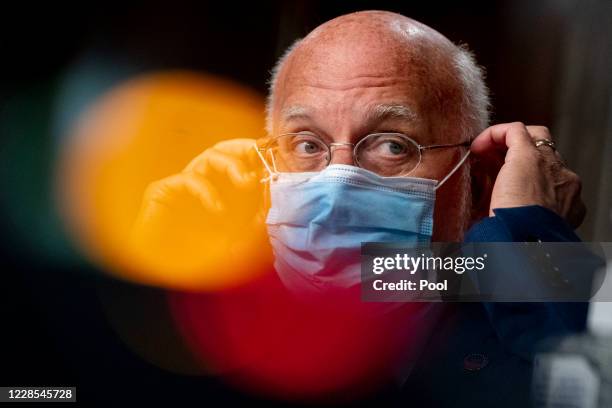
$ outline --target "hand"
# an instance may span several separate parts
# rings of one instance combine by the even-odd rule
[[[208,271],[212,274],[222,274],[227,272],[224,268],[239,270],[249,267],[249,257],[256,253],[259,260],[266,258],[267,238],[265,234],[263,188],[261,181],[262,165],[253,147],[256,141],[249,139],[236,139],[218,143],[205,151],[190,162],[182,172],[152,183],[146,188],[142,206],[134,226],[130,243],[135,251],[150,265],[165,272],[163,279],[173,287],[176,282],[181,286],[192,278],[193,274]],[[205,285],[206,275],[201,274]]]
[[[553,140],[547,128],[540,126],[526,126],[522,123],[516,122],[491,126],[480,134],[472,143],[471,150],[475,156],[489,163],[497,163],[498,172],[491,195],[489,215],[493,216],[493,209],[535,205],[540,205],[555,212],[575,228],[582,224],[586,211],[580,196],[581,190],[581,180],[577,175],[565,166],[558,152],[549,146],[535,147],[535,141],[541,139]]]

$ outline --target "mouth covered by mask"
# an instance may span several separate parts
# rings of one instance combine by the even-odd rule
[[[266,166],[269,172],[271,206],[266,219],[267,228],[275,259],[274,267],[284,285],[290,290],[302,294],[321,293],[331,289],[354,288],[361,283],[361,263],[360,254],[362,242],[401,242],[403,247],[427,245],[431,241],[436,190],[464,163],[468,156],[469,151],[442,181],[410,177],[384,177],[365,169],[349,165],[333,164],[318,172],[294,173],[278,173]]]

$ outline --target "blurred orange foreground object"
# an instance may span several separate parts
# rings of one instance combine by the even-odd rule
[[[241,284],[259,276],[270,262],[271,255],[263,223],[263,186],[256,181],[261,170],[259,163],[243,154],[251,154],[254,139],[264,135],[264,98],[230,81],[188,72],[178,71],[140,76],[119,85],[101,97],[79,118],[73,131],[61,147],[57,168],[57,188],[60,211],[77,243],[90,258],[118,277],[139,283],[183,290],[216,290]],[[249,181],[237,187],[229,172],[211,165],[210,152],[220,150],[234,161],[246,160],[241,170],[251,175]],[[214,196],[218,205],[212,210],[206,207],[202,195]],[[231,138],[244,139],[219,143],[214,149],[208,149],[216,143]]]

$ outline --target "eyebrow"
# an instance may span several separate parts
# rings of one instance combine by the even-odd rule
[[[417,120],[418,116],[410,107],[400,104],[380,104],[368,109],[366,116],[369,122],[380,122],[386,119],[400,119],[408,121],[413,121]]]
[[[378,104],[368,109],[366,113],[366,120],[369,122],[380,122],[386,119],[400,119],[408,121],[414,121],[419,117],[410,107],[400,104]],[[297,119],[309,119],[311,116],[311,109],[305,106],[299,105],[292,105],[281,110],[281,117],[284,122]]]
[[[291,120],[298,119],[307,119],[311,117],[309,113],[310,109],[304,106],[298,105],[293,105],[282,109],[281,114],[282,121],[286,122]]]

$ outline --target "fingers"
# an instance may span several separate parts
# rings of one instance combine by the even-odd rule
[[[224,205],[219,193],[215,187],[207,180],[192,173],[180,173],[152,183],[147,188],[145,193],[146,201],[157,203],[162,205],[168,201],[185,194],[189,196],[197,198],[204,208],[213,213],[218,213],[224,211]]]
[[[501,151],[517,149],[531,151],[536,150],[534,142],[538,140],[553,140],[548,128],[544,126],[526,126],[520,122],[509,123],[491,126],[479,135],[473,142],[471,148],[472,152],[478,155],[489,154],[495,154],[496,151]],[[544,147],[537,150],[547,155],[551,154],[556,156],[555,150],[549,147]]]
[[[253,148],[255,141],[251,139],[237,139],[223,142],[222,142],[207,150],[191,161],[183,171],[187,173],[192,172],[207,177],[218,175],[223,175],[229,179],[231,183],[240,188],[252,188],[258,179],[258,174],[253,167],[254,158],[252,156],[257,154]]]
[[[544,126],[538,126],[530,125],[525,127],[530,135],[531,135],[533,140],[541,140],[543,139],[552,141],[552,136],[548,128]]]
[[[183,179],[184,187],[192,196],[197,197],[203,206],[210,211],[217,213],[224,212],[225,207],[219,193],[212,183],[201,177],[195,175],[185,174]]]
[[[553,139],[551,134],[548,128],[544,126],[527,126],[526,128],[531,136],[534,143],[539,140],[547,140],[552,141]],[[541,146],[537,148],[538,152],[546,158],[554,160],[563,164],[561,156],[557,150],[549,146]]]
[[[243,138],[241,139],[234,139],[220,142],[214,146],[214,149],[231,156],[236,157],[240,157],[249,168],[254,169],[259,169],[262,165],[261,161],[254,148],[256,145],[256,139],[247,139]]]
[[[476,137],[471,146],[471,151],[485,163],[492,157],[503,164],[497,175],[491,199],[491,210],[497,206],[509,207],[536,203],[554,211],[569,222],[573,227],[577,227],[584,220],[585,208],[580,196],[580,178],[565,166],[558,151],[546,145],[536,147],[535,142],[539,140],[553,140],[549,130],[543,126],[526,126],[521,122],[491,126]]]
[[[203,171],[198,174],[208,175],[212,172],[214,172],[226,175],[235,186],[243,188],[247,188],[252,187],[257,180],[255,172],[251,171],[244,162],[230,155],[212,149],[208,153],[205,158]]]
[[[471,146],[472,153],[479,155],[495,154],[501,150],[502,152],[515,150],[534,151],[535,147],[531,137],[525,125],[519,121],[514,123],[500,124],[492,126],[488,128],[475,138]]]

